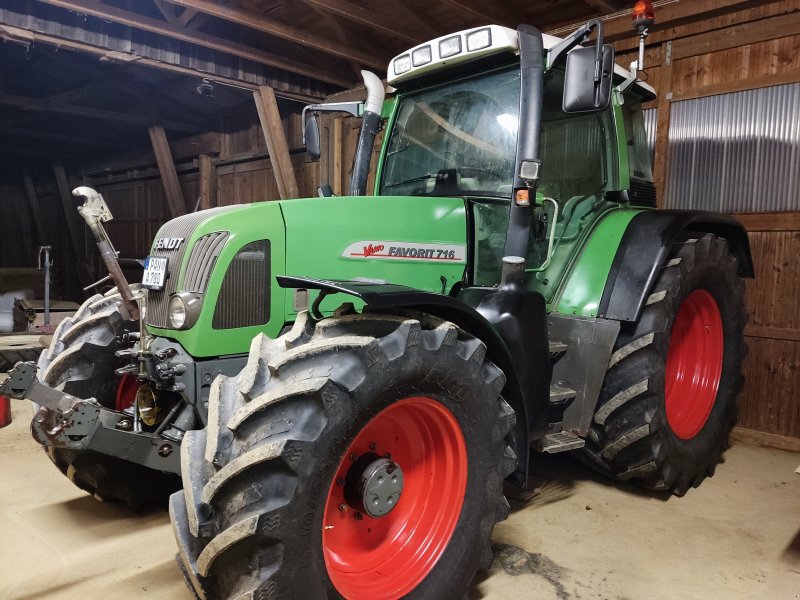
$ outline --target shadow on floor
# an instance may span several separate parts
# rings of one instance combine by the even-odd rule
[[[530,500],[509,500],[513,511],[532,506],[542,506],[568,498],[573,495],[577,484],[583,481],[589,481],[618,490],[627,494],[664,502],[672,497],[671,493],[664,491],[654,491],[641,488],[634,484],[610,478],[588,467],[569,453],[551,454],[532,452],[530,457],[532,488],[536,492]]]

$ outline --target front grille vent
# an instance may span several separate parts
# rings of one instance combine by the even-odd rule
[[[186,291],[200,293],[205,293],[213,268],[222,249],[229,236],[228,232],[215,232],[204,236],[198,239],[193,248],[189,258],[182,288]]]
[[[230,264],[226,273],[219,293],[212,323],[213,329],[225,329],[263,325],[269,322],[270,314],[270,285],[271,279],[270,240],[262,240],[247,244],[241,248]]]
[[[159,250],[151,249],[151,256],[161,256],[169,258],[168,273],[163,290],[149,290],[148,295],[146,321],[149,325],[159,328],[168,328],[168,306],[170,296],[177,291],[177,283],[181,264],[186,250],[188,246],[186,242],[192,233],[202,221],[215,214],[233,209],[236,206],[229,206],[215,208],[185,215],[176,218],[164,224],[157,234],[157,238],[183,238],[184,242],[175,250]]]

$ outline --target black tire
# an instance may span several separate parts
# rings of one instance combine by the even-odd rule
[[[38,372],[39,380],[51,387],[60,389],[78,398],[95,398],[106,408],[114,408],[116,387],[118,379],[114,372],[122,364],[114,354],[118,348],[118,336],[137,329],[138,322],[124,318],[120,312],[121,298],[115,289],[103,295],[96,295],[88,299],[73,316],[61,322],[54,333],[50,347],[39,356]],[[114,457],[91,451],[78,451],[61,448],[46,447],[45,451],[56,467],[78,487],[102,501],[120,501],[134,509],[153,502],[165,505],[170,494],[180,487],[179,476],[158,471]]]
[[[208,429],[188,432],[181,447],[184,490],[171,496],[170,513],[179,547],[178,561],[189,585],[203,598],[290,598],[307,599],[341,597],[327,571],[322,545],[323,517],[330,488],[350,443],[370,419],[408,394],[426,396],[446,407],[455,418],[467,444],[468,476],[462,508],[452,535],[437,562],[407,597],[450,598],[464,597],[477,570],[491,565],[492,555],[488,540],[495,523],[507,517],[509,508],[501,490],[503,480],[515,468],[516,458],[506,440],[515,420],[514,412],[499,395],[506,380],[500,370],[485,359],[485,345],[450,323],[415,316],[368,315],[340,316],[315,322],[302,312],[292,330],[274,341],[260,335],[254,339],[247,366],[237,378],[218,377],[211,388]]]
[[[744,347],[742,336],[746,318],[744,307],[744,285],[737,273],[737,259],[729,252],[726,240],[710,234],[698,234],[698,239],[688,239],[676,244],[661,273],[637,322],[623,325],[615,346],[586,444],[579,455],[590,466],[621,480],[631,480],[650,490],[667,490],[680,497],[713,473],[727,447],[728,437],[736,419],[736,397],[742,385],[741,366]],[[667,417],[665,397],[666,362],[674,322],[684,299],[697,290],[707,290],[717,303],[722,321],[723,343],[722,369],[717,394],[706,421],[695,435],[687,438],[676,435]]]

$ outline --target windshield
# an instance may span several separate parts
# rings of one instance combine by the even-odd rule
[[[401,101],[387,150],[380,193],[386,195],[476,196],[511,197],[518,123],[520,74],[518,68],[483,75],[404,97]]]

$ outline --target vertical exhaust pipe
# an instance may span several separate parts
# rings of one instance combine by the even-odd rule
[[[375,74],[369,71],[363,70],[361,72],[368,94],[364,109],[360,134],[354,158],[349,190],[349,194],[355,196],[365,195],[371,159],[375,138],[380,128],[380,121],[385,92],[383,84]]]

